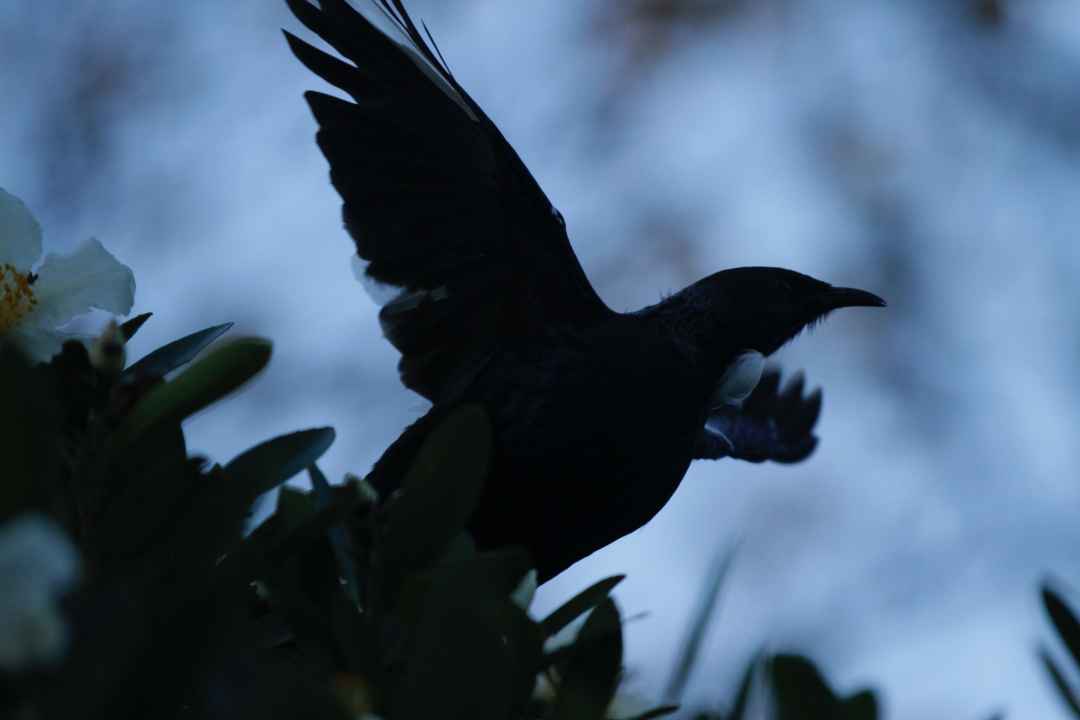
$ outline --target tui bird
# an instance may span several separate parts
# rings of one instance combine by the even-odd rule
[[[382,493],[392,492],[425,437],[452,408],[475,402],[487,409],[494,428],[494,462],[469,528],[479,548],[521,545],[531,551],[541,582],[647,522],[668,502],[693,459],[731,457],[752,461],[798,462],[815,448],[813,428],[821,408],[820,390],[804,397],[801,373],[781,390],[778,371],[764,368],[764,358],[836,308],[886,305],[878,296],[861,290],[837,287],[785,268],[747,267],[717,272],[643,310],[624,314],[609,309],[591,286],[571,247],[564,221],[502,134],[453,77],[429,32],[427,42],[399,0],[372,0],[403,35],[393,40],[343,0],[285,0],[299,20],[352,63],[347,63],[285,32],[291,50],[306,67],[353,98],[355,103],[314,91],[304,94],[320,127],[316,141],[329,162],[332,183],[344,200],[344,224],[358,248],[353,269],[386,296],[379,318],[385,336],[401,353],[399,368],[403,384],[434,403],[429,412],[405,430],[374,466],[369,478]]]

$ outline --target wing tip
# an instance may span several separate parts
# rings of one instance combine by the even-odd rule
[[[284,0],[290,11],[306,26],[313,30],[309,25],[309,21],[315,21],[317,16],[322,14],[322,10],[306,0]]]
[[[303,59],[303,54],[307,48],[311,48],[311,45],[293,33],[286,29],[282,28],[281,31],[291,52],[306,66]]]

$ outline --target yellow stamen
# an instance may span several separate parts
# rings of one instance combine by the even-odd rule
[[[21,319],[38,304],[32,288],[32,275],[28,273],[20,273],[10,264],[1,264],[0,269],[0,333],[5,333],[18,323]]]

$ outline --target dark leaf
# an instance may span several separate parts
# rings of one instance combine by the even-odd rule
[[[735,699],[730,713],[726,716],[726,720],[743,720],[749,704],[750,692],[753,686],[753,681],[760,659],[756,654],[748,663],[739,684]]]
[[[360,606],[360,589],[355,560],[355,553],[350,536],[344,524],[340,523],[328,528],[327,535],[337,565],[339,578],[343,581],[345,591],[352,605],[357,608]],[[335,499],[327,480],[316,464],[312,463],[308,468],[318,507],[322,510],[333,505]]]
[[[489,467],[492,438],[490,423],[484,411],[479,406],[466,406],[456,411],[437,427],[425,441],[404,480],[400,494],[389,511],[382,543],[383,558],[387,567],[401,573],[430,566],[444,553],[447,546],[464,528],[479,497]]]
[[[3,399],[4,411],[0,416],[0,451],[4,460],[3,480],[0,484],[0,521],[24,511],[30,507],[44,504],[46,495],[60,470],[60,451],[58,439],[61,435],[62,417],[56,393],[45,369],[33,370],[21,354],[6,344],[0,342],[0,395]]]
[[[1080,700],[1076,695],[1061,671],[1045,648],[1039,648],[1038,653],[1041,661],[1049,675],[1060,697],[1070,710],[1074,716],[1080,718]]]
[[[271,355],[271,342],[256,338],[247,338],[233,341],[218,347],[174,379],[158,384],[139,400],[113,438],[114,448],[120,448],[133,442],[152,425],[160,423],[177,423],[225,396],[243,384],[265,367]]]
[[[340,637],[333,625],[332,615],[297,584],[294,576],[276,562],[261,563],[254,558],[252,564],[258,576],[265,581],[272,604],[282,612],[292,633],[292,637],[309,671],[328,672],[339,665],[342,658],[341,642],[344,638]]]
[[[517,566],[510,553],[450,566],[440,566],[425,574],[420,597],[413,600],[416,610],[415,619],[409,624],[413,631],[404,672],[400,673],[392,693],[390,717],[422,718],[429,717],[499,719],[509,717],[516,704],[529,695],[536,676],[543,640],[538,627],[524,612],[509,601],[502,582],[490,571],[504,563]]]
[[[333,440],[333,432],[329,427],[284,435],[255,447],[239,456],[223,468],[215,467],[195,496],[181,522],[199,533],[197,537],[186,541],[176,552],[191,557],[191,562],[205,562],[207,558],[213,560],[227,554],[226,561],[217,563],[217,574],[234,582],[245,582],[253,577],[254,569],[271,550],[282,548],[306,526],[304,522],[296,529],[285,528],[273,518],[262,525],[245,541],[241,543],[243,524],[257,495],[272,489],[307,466],[325,450]],[[334,515],[314,533],[316,538],[339,517]],[[307,524],[322,518],[317,513]]]
[[[312,491],[319,507],[327,507],[333,500],[333,495],[328,480],[314,462],[307,468],[312,487]]]
[[[199,572],[209,572],[221,556],[233,549],[243,535],[244,525],[253,499],[242,484],[236,482],[215,465],[201,478],[198,485],[171,519],[171,532],[163,533],[161,548],[153,562],[155,566],[172,569],[187,568]]]
[[[93,529],[84,539],[84,548],[88,555],[107,565],[128,562],[151,549],[165,537],[179,530],[173,525],[204,481],[197,462],[189,461],[184,437],[179,425],[160,425],[143,434],[138,443],[117,456],[79,465],[71,486],[80,488],[82,507],[93,508]]]
[[[151,352],[126,369],[122,376],[123,380],[146,376],[161,377],[191,361],[207,346],[231,328],[234,324],[230,322],[205,329],[171,342]],[[125,323],[124,328],[137,321],[144,316],[139,316]],[[136,331],[142,321],[135,326]]]
[[[148,312],[136,316],[126,321],[120,326],[120,330],[125,342],[130,341],[140,328],[153,314]]]
[[[677,703],[681,698],[688,679],[697,659],[701,644],[713,616],[723,582],[730,568],[735,555],[735,547],[719,552],[715,559],[709,577],[701,595],[699,606],[693,620],[687,630],[677,664],[670,679],[664,697],[669,702]]]
[[[264,558],[275,553],[291,539],[313,523],[323,523],[325,513],[320,513],[316,507],[314,499],[310,494],[292,487],[284,486],[278,492],[275,512],[256,527],[230,555],[220,568],[225,575],[232,574],[235,579],[245,582],[253,576],[251,566],[254,557],[261,563]],[[332,513],[335,523],[341,513]]]
[[[281,522],[285,528],[294,528],[315,514],[317,510],[315,500],[311,494],[290,486],[284,486],[279,490],[275,512],[272,517]]]
[[[463,531],[457,535],[448,543],[438,564],[449,565],[466,562],[476,557],[477,551],[475,543],[467,531]]]
[[[350,716],[329,684],[307,672],[298,672],[295,663],[283,653],[221,652],[207,660],[205,675],[185,699],[183,717],[194,718],[281,720],[349,720]]]
[[[626,577],[620,574],[606,578],[595,583],[566,602],[546,617],[540,624],[546,637],[552,637],[576,619],[606,600],[613,589]]]
[[[224,469],[231,482],[243,486],[247,495],[253,500],[257,496],[274,488],[313,464],[333,443],[335,436],[333,428],[316,428],[279,436],[258,445],[244,452],[225,465]]]
[[[869,690],[863,690],[846,699],[843,703],[840,715],[845,720],[876,720],[879,715],[878,703],[875,694]]]
[[[1075,664],[1080,668],[1080,622],[1060,596],[1045,583],[1042,587],[1042,598],[1044,606],[1056,630],[1072,657]]]
[[[622,658],[622,636],[619,612],[611,598],[607,598],[590,614],[577,637],[566,663],[560,670],[560,681],[557,689],[551,717],[560,720],[602,720],[613,697],[620,677]]]
[[[200,658],[206,654],[208,644],[207,627],[212,621],[213,594],[196,590],[189,584],[202,580],[188,575],[176,582],[155,582],[144,573],[142,578],[120,577],[114,582],[97,582],[84,586],[73,599],[69,630],[72,635],[61,672],[50,674],[47,683],[35,682],[39,690],[34,701],[35,715],[40,718],[79,717],[89,719],[149,717],[163,714],[176,718],[178,701],[188,692]],[[6,718],[13,715],[0,712]]]
[[[830,718],[835,716],[839,708],[839,700],[834,694],[817,668],[807,659],[801,656],[781,654],[774,657],[768,663],[773,691],[776,702],[776,717],[782,720],[801,718]]]
[[[330,528],[346,520],[355,507],[356,497],[351,505],[347,502],[337,502],[312,514],[294,527],[284,528],[271,520],[264,524],[269,531],[260,535],[261,525],[244,543],[242,552],[255,551],[262,554],[270,561],[275,563],[298,554],[320,540]]]
[[[532,567],[530,555],[524,548],[516,547],[506,547],[477,554],[471,561],[484,575],[498,594],[502,596],[509,596],[517,587]]]

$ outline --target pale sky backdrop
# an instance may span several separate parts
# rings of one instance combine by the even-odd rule
[[[635,309],[724,266],[782,265],[887,297],[888,311],[845,310],[780,353],[782,364],[826,388],[819,449],[808,462],[791,467],[696,463],[671,503],[644,529],[591,557],[541,589],[535,607],[540,614],[604,574],[629,573],[615,594],[625,614],[649,613],[626,626],[630,690],[658,698],[714,554],[739,538],[742,544],[688,691],[690,702],[723,702],[749,654],[758,647],[810,653],[843,691],[869,682],[879,689],[889,718],[1065,717],[1033,656],[1036,643],[1054,640],[1038,603],[1037,582],[1048,573],[1080,585],[1080,498],[1077,394],[1080,387],[1080,4],[1072,0],[547,0],[415,0],[413,14],[426,20],[460,81],[499,125],[566,217],[575,248],[600,295],[617,310]],[[43,223],[48,248],[64,249],[94,235],[137,273],[136,310],[156,313],[133,342],[133,356],[203,326],[236,320],[234,335],[258,334],[275,341],[275,359],[253,387],[188,423],[189,447],[220,462],[272,435],[322,424],[337,428],[337,442],[321,463],[330,477],[364,471],[426,404],[396,381],[396,352],[379,336],[375,306],[350,276],[350,247],[301,91],[327,88],[289,55],[279,27],[312,39],[277,0],[191,0],[185,3],[9,1],[0,6],[0,186],[23,198]]]

